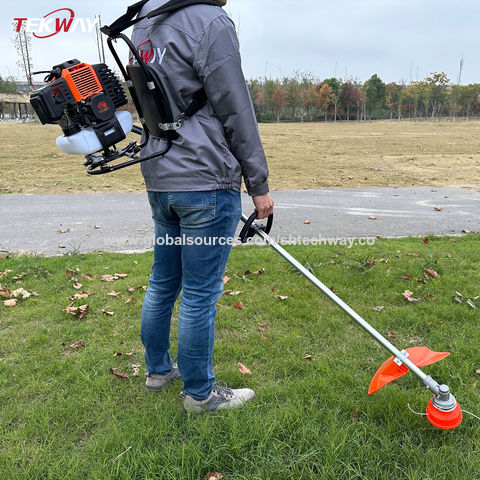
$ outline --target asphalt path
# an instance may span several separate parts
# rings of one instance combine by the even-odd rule
[[[271,232],[277,240],[290,243],[312,239],[387,237],[430,235],[457,235],[463,231],[480,232],[480,194],[477,190],[455,187],[436,188],[430,187],[412,187],[408,188],[364,188],[285,191],[273,191],[272,195],[276,203],[274,227]],[[132,194],[104,193],[100,194],[20,195],[0,195],[0,250],[11,252],[18,251],[46,254],[62,254],[74,252],[103,251],[140,251],[151,249],[153,244],[153,222],[145,193]],[[253,210],[252,200],[246,194],[242,194],[243,211],[248,216]]]

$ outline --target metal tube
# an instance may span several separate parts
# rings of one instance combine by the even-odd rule
[[[257,234],[289,263],[346,313],[354,320],[381,345],[410,369],[432,393],[438,394],[438,383],[428,376],[418,367],[413,363],[400,351],[393,345],[365,320],[334,293],[315,276],[310,272],[283,248],[261,229],[257,225],[253,224],[252,226]],[[242,213],[242,220],[244,223],[249,219]]]

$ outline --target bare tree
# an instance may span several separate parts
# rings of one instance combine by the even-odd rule
[[[18,57],[17,64],[23,72],[28,83],[32,86],[31,79],[31,75],[33,67],[33,63],[31,53],[31,42],[32,37],[31,33],[26,32],[25,23],[17,33],[16,29],[16,25],[14,22],[13,27],[14,25],[15,35],[13,41]]]

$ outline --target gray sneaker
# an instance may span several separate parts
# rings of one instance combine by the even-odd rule
[[[177,363],[173,363],[172,370],[168,373],[163,375],[157,374],[145,374],[146,378],[146,384],[145,384],[147,391],[157,393],[161,392],[163,388],[167,386],[174,380],[181,377],[178,367]]]
[[[255,398],[255,394],[253,390],[248,388],[240,389],[233,389],[229,388],[224,384],[218,382],[214,384],[210,396],[203,400],[196,400],[189,395],[181,395],[185,398],[184,405],[185,410],[199,413],[205,411],[212,412],[221,409],[226,409],[239,407],[243,406],[246,402],[253,400]]]

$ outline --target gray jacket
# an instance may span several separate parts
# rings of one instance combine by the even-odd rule
[[[191,101],[193,93],[204,87],[208,100],[207,105],[185,122],[178,131],[180,137],[172,143],[172,147],[165,156],[152,159],[141,164],[147,191],[199,191],[229,189],[240,191],[242,174],[249,194],[255,196],[268,193],[268,169],[249,92],[242,72],[238,41],[233,23],[220,7],[199,4],[187,7],[171,14],[143,20],[134,27],[132,41],[144,59],[155,71],[162,81],[171,106],[174,119],[178,119]],[[148,155],[162,150],[165,141],[157,138],[151,138],[141,155]],[[164,4],[167,0],[150,0],[141,11],[140,16]]]

